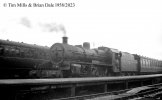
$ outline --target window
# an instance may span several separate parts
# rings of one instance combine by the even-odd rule
[[[145,67],[145,59],[143,59],[143,67]]]
[[[148,67],[150,67],[150,60],[148,60]]]
[[[148,61],[149,60],[145,59],[145,66],[148,67]]]
[[[2,55],[4,52],[4,47],[0,47],[0,54]]]

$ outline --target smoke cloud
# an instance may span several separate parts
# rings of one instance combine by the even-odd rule
[[[46,23],[44,24],[40,24],[41,28],[42,26],[43,31],[48,32],[61,32],[59,31],[63,32],[64,36],[66,36],[66,31],[64,26],[60,24],[52,23]]]
[[[43,32],[51,32],[49,33],[56,32],[62,32],[65,37],[66,35],[66,30],[64,26],[65,25],[54,23],[45,22],[41,22],[37,23],[39,22],[33,23],[34,22],[30,20],[26,17],[22,17],[24,18],[21,18],[19,23],[24,26],[33,30],[39,30]]]
[[[23,17],[22,19],[21,17],[20,24],[21,24],[26,27],[29,28],[33,27],[32,26],[31,23],[29,19],[25,17]]]

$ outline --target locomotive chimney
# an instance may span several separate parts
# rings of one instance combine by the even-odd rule
[[[83,44],[83,48],[88,49],[90,49],[90,43],[88,42],[84,42]]]
[[[63,42],[62,40],[63,44],[68,44],[68,37],[64,36],[65,37],[62,37]]]

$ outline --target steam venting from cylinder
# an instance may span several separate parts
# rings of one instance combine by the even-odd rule
[[[63,38],[62,36],[62,43],[64,44],[68,44],[68,37],[64,36]]]

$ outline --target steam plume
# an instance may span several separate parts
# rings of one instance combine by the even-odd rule
[[[62,31],[65,37],[66,33],[66,31],[64,26],[60,24],[52,23],[47,23],[45,24],[40,24],[40,25],[43,29],[43,31],[48,32],[58,32]]]
[[[29,28],[31,28],[31,23],[29,19],[25,17],[23,17],[22,19],[21,17],[20,24],[21,24]]]
[[[65,35],[63,36],[66,36],[66,30],[64,26],[65,25],[53,23],[36,23],[36,25],[32,25],[34,24],[30,21],[32,20],[30,20],[26,17],[24,17],[20,19],[20,24],[26,27],[32,29],[30,28],[35,29],[37,29],[37,26],[40,27],[38,29],[40,29],[44,32],[61,32]]]

